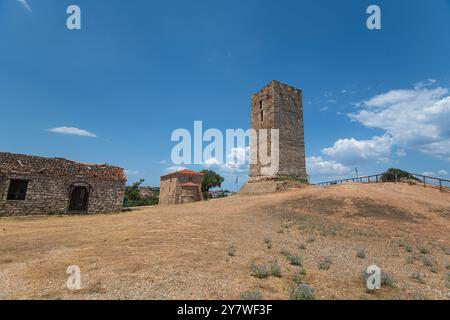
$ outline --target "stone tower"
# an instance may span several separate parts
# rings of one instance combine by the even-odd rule
[[[270,129],[279,129],[279,167],[274,171],[266,170],[259,160],[256,164],[250,164],[250,182],[263,179],[292,178],[307,180],[307,175],[305,161],[304,127],[303,118],[302,91],[293,87],[276,81],[273,81],[257,93],[252,96],[251,101],[251,128],[256,130],[258,134],[260,129],[268,129],[268,155],[270,155],[271,146],[270,141]],[[251,153],[256,156],[255,151],[257,150],[256,139],[251,139]],[[260,157],[258,149],[257,155],[258,159]]]

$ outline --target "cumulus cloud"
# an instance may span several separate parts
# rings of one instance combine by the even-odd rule
[[[126,170],[124,171],[127,176],[136,176],[140,174],[140,172],[136,170]]]
[[[450,160],[450,102],[449,89],[440,87],[430,88],[436,80],[430,79],[416,84],[413,89],[394,90],[375,96],[368,100],[361,103],[357,112],[349,114],[351,120],[356,121],[369,128],[374,128],[384,130],[386,135],[391,137],[391,143],[407,149],[413,149],[440,159]]]
[[[248,161],[250,148],[236,147],[238,148],[232,148],[228,154],[227,153],[226,162],[224,163],[216,158],[212,157],[204,161],[204,165],[209,169],[217,170],[229,174],[234,174],[247,173],[249,165]]]
[[[165,169],[165,170],[167,174],[173,173],[179,171],[187,169],[186,167],[178,166],[172,166]]]
[[[348,174],[351,170],[350,168],[345,166],[342,164],[332,160],[325,160],[321,157],[307,157],[306,160],[307,170],[310,175],[329,174]]]
[[[58,127],[50,129],[49,130],[50,132],[59,134],[72,135],[78,136],[95,138],[97,137],[95,134],[83,129],[81,129],[74,127],[69,127],[63,126],[65,127]]]
[[[347,139],[339,139],[332,147],[323,149],[322,153],[346,165],[351,165],[360,164],[365,162],[382,161],[388,161],[393,143],[392,137],[386,134],[382,136],[377,136],[369,140],[357,140],[353,138]]]
[[[21,4],[30,12],[32,12],[32,10],[30,6],[29,5],[26,0],[16,0]]]
[[[440,170],[439,172],[438,170],[438,175],[441,176],[448,176],[449,175],[448,171],[444,170]]]

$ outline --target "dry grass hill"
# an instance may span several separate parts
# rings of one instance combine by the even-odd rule
[[[450,299],[450,193],[406,184],[349,184],[325,189],[309,187],[265,195],[235,196],[228,198],[178,206],[152,207],[137,211],[113,215],[6,218],[0,219],[0,299],[240,299],[243,292],[257,292],[267,299],[288,299],[290,290],[300,283],[308,284],[314,291],[315,299]],[[371,264],[379,265],[386,276],[381,290],[374,293],[368,293],[360,274]],[[82,286],[81,291],[70,291],[66,287],[68,265],[77,265],[81,268]],[[272,260],[273,274],[264,278],[264,266],[269,266]],[[256,264],[254,271],[263,278],[255,277],[251,269],[251,264]]]

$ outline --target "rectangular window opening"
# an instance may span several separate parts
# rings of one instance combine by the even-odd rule
[[[28,186],[28,181],[26,180],[11,180],[10,183],[7,198],[7,200],[18,200],[22,201],[26,199],[26,195]]]

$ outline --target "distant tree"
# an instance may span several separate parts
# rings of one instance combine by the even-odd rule
[[[154,205],[158,204],[159,200],[159,189],[155,190],[155,194],[152,196],[146,197],[142,197],[141,195],[140,188],[142,184],[145,180],[144,179],[140,179],[140,180],[134,183],[130,186],[127,186],[125,190],[125,197],[126,201],[130,207],[132,207]]]
[[[213,188],[220,188],[224,180],[224,178],[214,171],[210,170],[202,170],[204,171],[200,171],[204,174],[202,185],[202,191],[204,195],[205,198],[208,198],[209,190]]]
[[[130,186],[127,186],[125,190],[125,195],[128,199],[130,201],[137,201],[141,199],[140,191],[139,189],[142,184],[145,180],[144,179],[140,179],[139,181],[134,183]]]
[[[402,179],[406,179],[419,180],[413,176],[408,172],[400,169],[394,168],[390,168],[385,172],[383,174],[381,180],[384,182],[395,182],[397,177],[398,182]]]

